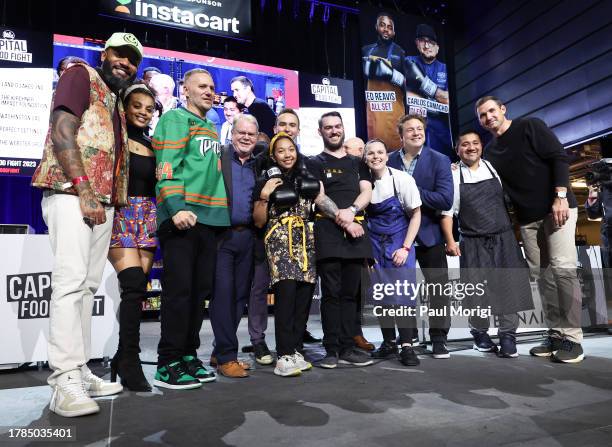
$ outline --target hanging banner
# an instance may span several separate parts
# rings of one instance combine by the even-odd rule
[[[18,68],[22,67],[37,68],[47,68],[51,66],[52,62],[52,34],[16,28],[0,27],[0,67],[5,68]]]
[[[244,40],[249,40],[252,29],[251,20],[251,2],[247,0],[146,0],[101,0],[100,5],[100,14],[117,18],[148,23],[175,28],[186,29],[190,31],[216,35]]]
[[[49,119],[52,95],[53,75],[53,70],[41,68],[0,68],[0,175],[31,176],[41,158],[49,125]]]
[[[452,146],[449,115],[448,77],[445,62],[444,38],[442,27],[427,22],[421,17],[405,15],[398,16],[364,5],[360,14],[361,33],[363,37],[362,58],[362,65],[364,80],[368,138],[379,138],[385,141],[389,151],[399,149],[401,144],[396,122],[405,114],[417,114],[427,118],[426,145],[455,159]]]
[[[355,137],[355,117],[353,87],[353,81],[343,79],[305,73],[299,73],[299,108],[297,112],[300,118],[300,129],[299,142],[300,152],[307,156],[318,155],[323,149],[323,143],[318,130],[318,120],[325,112],[336,111],[340,113],[343,121],[346,138]]]

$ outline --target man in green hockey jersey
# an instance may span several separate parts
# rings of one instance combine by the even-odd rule
[[[174,389],[188,389],[200,387],[202,382],[215,381],[215,374],[204,367],[196,352],[200,345],[199,335],[205,311],[204,301],[212,295],[216,260],[216,249],[219,230],[230,225],[228,202],[220,164],[220,145],[215,127],[205,116],[212,106],[215,90],[214,82],[209,72],[202,69],[192,69],[185,74],[186,107],[172,110],[163,115],[157,125],[153,139],[157,166],[157,206],[158,234],[162,249],[164,268],[162,280],[161,313],[161,337],[158,347],[158,368],[154,383],[158,387]]]

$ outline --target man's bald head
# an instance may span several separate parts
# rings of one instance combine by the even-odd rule
[[[345,140],[344,145],[345,151],[349,154],[363,159],[365,143],[362,139],[357,137],[353,137]]]

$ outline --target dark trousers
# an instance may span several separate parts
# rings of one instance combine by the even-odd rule
[[[444,243],[430,247],[416,246],[416,258],[428,284],[442,284],[442,288],[448,281],[448,267]],[[436,287],[435,293],[428,294],[429,302],[429,308],[438,310],[445,309],[446,311],[444,316],[433,316],[429,317],[429,334],[432,342],[446,342],[451,323],[450,310],[450,298],[438,292],[439,287]],[[413,335],[416,339],[418,335],[418,331],[414,328]],[[412,317],[415,321],[417,317]],[[416,329],[416,322],[414,325]]]
[[[399,343],[412,343],[413,334],[416,329],[416,318],[407,316],[379,316],[378,319],[383,337],[384,342],[396,343],[396,335],[395,326],[399,334]],[[386,309],[393,308],[397,306],[385,306]]]
[[[302,339],[306,326],[306,313],[305,308],[309,305],[314,289],[314,284],[292,280],[282,280],[273,285],[275,301],[274,302],[274,316],[276,347],[277,354],[279,357],[283,355],[291,355],[302,346]]]
[[[217,253],[217,263],[214,295],[209,308],[211,323],[215,339],[215,346],[213,352],[220,364],[237,359],[238,346],[237,329],[250,294],[253,264],[253,232],[247,228],[241,231],[235,230],[227,230],[222,237],[222,241]]]
[[[255,260],[253,280],[248,305],[248,327],[251,343],[254,345],[265,341],[265,331],[267,330],[268,316],[268,306],[267,299],[270,282],[270,277],[268,263],[264,253],[264,260]]]
[[[205,300],[211,298],[214,282],[218,233],[215,228],[199,223],[187,230],[177,230],[168,219],[160,227],[158,233],[162,250],[164,266],[162,280],[161,311],[161,336],[158,346],[158,367],[177,361],[183,356],[190,355],[196,356],[200,343],[199,335],[205,311]]]
[[[356,304],[356,297],[361,281],[361,270],[363,263],[363,259],[351,259],[329,258],[318,262],[317,267],[321,282],[322,297],[321,302],[321,316],[324,335],[323,344],[328,352],[339,353],[354,345]]]

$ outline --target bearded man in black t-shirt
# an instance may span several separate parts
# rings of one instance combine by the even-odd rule
[[[546,322],[549,328],[547,337],[543,344],[530,349],[530,355],[549,358],[564,363],[576,363],[583,360],[584,354],[581,345],[583,335],[580,322],[582,296],[577,274],[577,253],[574,240],[577,218],[577,203],[569,185],[569,167],[566,153],[558,139],[542,120],[530,117],[511,120],[506,118],[506,107],[497,97],[486,96],[476,101],[476,112],[481,125],[493,135],[493,139],[486,147],[484,153],[486,159],[491,162],[501,178],[504,188],[511,200],[519,223],[526,256],[532,275],[537,278]]]
[[[324,143],[324,152],[309,160],[308,167],[311,174],[321,182],[321,192],[315,200],[317,211],[315,223],[315,244],[318,273],[321,279],[322,296],[321,301],[321,313],[324,336],[323,343],[327,353],[320,366],[326,368],[335,368],[338,362],[360,366],[372,364],[371,358],[362,352],[354,349],[356,297],[360,285],[361,271],[364,260],[372,257],[371,246],[364,220],[363,210],[371,199],[372,185],[368,168],[359,158],[347,155],[343,147],[344,137],[344,129],[342,119],[338,112],[328,112],[319,119],[319,131]]]

